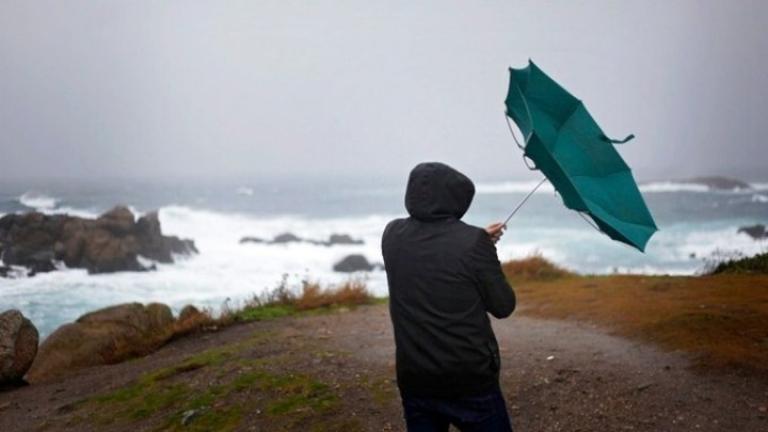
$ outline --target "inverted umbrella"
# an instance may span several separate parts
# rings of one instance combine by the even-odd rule
[[[631,134],[623,140],[610,139],[603,132],[582,103],[547,75],[530,60],[528,66],[520,69],[510,68],[510,83],[506,101],[506,115],[513,120],[524,136],[524,145],[518,144],[524,151],[524,157],[529,168],[540,170],[552,184],[561,196],[566,207],[589,216],[600,230],[613,239],[630,245],[642,251],[657,228],[653,219],[639,191],[630,169],[615,149],[614,144],[624,143],[635,137]],[[535,165],[531,166],[528,161],[532,161]]]

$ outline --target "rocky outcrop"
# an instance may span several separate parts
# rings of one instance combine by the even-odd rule
[[[768,239],[768,230],[765,225],[761,224],[754,225],[741,227],[738,229],[738,233],[744,233],[750,236],[752,239],[757,240]]]
[[[298,242],[302,242],[303,239],[291,233],[283,233],[274,237],[274,239],[269,243],[277,244],[281,244]]]
[[[32,364],[38,350],[38,343],[39,335],[35,326],[17,310],[13,309],[0,313],[0,386],[20,382]]]
[[[10,214],[0,218],[0,256],[7,265],[19,265],[27,268],[30,274],[55,270],[55,262],[59,260],[71,268],[84,268],[93,273],[149,270],[138,261],[139,255],[158,262],[172,263],[174,254],[189,254],[197,252],[193,241],[162,234],[157,212],[151,212],[136,220],[132,212],[124,206],[118,206],[95,219],[89,219],[66,215],[47,215],[36,212],[21,214]]]
[[[344,245],[359,245],[364,244],[363,240],[353,238],[347,234],[331,234],[327,240],[321,240],[305,239],[295,235],[295,234],[289,232],[276,235],[270,242],[261,238],[248,236],[241,238],[239,242],[241,244],[251,243],[262,244],[276,244],[299,243],[306,243],[323,246]]]
[[[242,237],[239,242],[240,244],[253,243],[262,244],[260,243],[265,243],[267,242],[263,239],[257,237],[247,236],[246,237]]]
[[[185,305],[181,310],[179,314],[178,320],[182,322],[191,320],[196,318],[202,314],[198,308],[193,305]]]
[[[365,256],[358,254],[353,254],[347,256],[333,266],[333,271],[348,273],[360,271],[371,271],[377,268],[381,268],[381,264],[372,264],[367,260]]]
[[[38,354],[27,375],[27,379],[31,382],[46,381],[85,367],[116,363],[132,357],[145,355],[155,350],[172,337],[174,320],[171,310],[167,305],[155,303],[144,306],[139,303],[129,303],[109,307],[85,314],[72,323],[63,325],[46,338],[40,347]]]
[[[323,244],[328,246],[337,245],[360,245],[364,243],[363,240],[355,239],[350,236],[346,234],[331,234],[328,241]]]

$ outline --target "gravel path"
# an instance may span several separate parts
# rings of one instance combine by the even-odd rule
[[[768,431],[768,377],[726,372],[693,371],[685,354],[662,352],[651,346],[609,335],[604,330],[573,322],[542,320],[516,314],[512,318],[494,323],[502,354],[502,387],[517,431]],[[275,336],[261,348],[266,353],[282,353],[300,358],[289,366],[319,377],[340,389],[348,414],[362,420],[364,431],[403,430],[403,424],[394,381],[394,348],[387,307],[381,305],[360,308],[347,312],[237,325],[219,332],[175,341],[152,355],[122,364],[88,369],[59,382],[37,385],[0,393],[0,431],[49,430],[99,430],[94,428],[70,425],[72,406],[84,398],[123,386],[145,371],[174,364],[194,353],[244,339],[256,333],[269,332]],[[151,429],[151,424],[143,425],[139,423],[109,429],[138,431]],[[241,430],[261,430],[253,425],[243,425]],[[376,383],[373,400],[369,395],[372,383]]]

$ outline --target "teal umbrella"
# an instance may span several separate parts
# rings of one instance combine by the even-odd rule
[[[583,103],[553,80],[530,60],[528,66],[520,69],[510,69],[510,83],[506,101],[506,115],[513,120],[524,136],[524,145],[517,143],[524,152],[524,158],[529,168],[540,170],[553,185],[562,198],[565,206],[591,218],[597,228],[613,239],[630,245],[642,251],[657,228],[632,175],[631,170],[614,148],[614,144],[624,143],[635,137],[631,134],[623,140],[615,140],[607,137],[589,113]]]

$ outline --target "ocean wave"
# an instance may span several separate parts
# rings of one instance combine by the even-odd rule
[[[646,193],[694,192],[706,192],[745,193],[757,191],[764,191],[768,190],[768,183],[750,183],[751,189],[715,190],[704,184],[669,181],[640,183],[638,187],[641,192]],[[539,180],[532,180],[528,181],[481,182],[476,184],[476,192],[479,194],[498,194],[527,193],[533,190],[539,182]],[[538,189],[541,191],[553,191],[553,186],[547,182]]]
[[[528,181],[513,181],[476,183],[476,192],[479,194],[498,194],[521,193],[528,193],[534,189],[541,180],[532,180]],[[547,191],[551,192],[555,189],[549,182],[545,182],[537,191]]]
[[[263,216],[244,213],[223,212],[181,205],[168,205],[158,209],[163,233],[194,239],[200,253],[171,264],[157,264],[157,271],[143,273],[125,272],[112,274],[90,275],[82,269],[66,269],[29,278],[1,280],[0,310],[17,307],[33,319],[44,336],[62,323],[76,319],[82,313],[115,303],[160,301],[168,304],[176,311],[188,303],[218,309],[228,297],[234,304],[276,286],[286,274],[289,288],[300,290],[302,280],[309,278],[325,285],[340,283],[348,279],[350,275],[333,272],[332,265],[350,254],[363,254],[370,262],[382,262],[380,243],[384,227],[396,214],[371,214],[359,217],[336,217],[316,218],[290,214]],[[645,255],[611,240],[586,225],[545,223],[527,224],[525,229],[510,229],[497,246],[499,258],[503,261],[539,253],[561,266],[582,273],[630,272],[652,274],[693,274],[701,269],[705,258],[720,250],[736,250],[748,256],[765,250],[765,242],[757,242],[737,230],[742,221],[724,221],[713,223],[681,223],[664,227],[651,241]],[[345,233],[364,240],[364,244],[327,247],[303,243],[273,245],[238,243],[242,237],[251,236],[269,239],[286,231],[304,238],[323,239],[334,233]],[[364,276],[369,288],[377,295],[387,295],[386,273],[375,271]],[[58,207],[50,211],[92,215],[89,210]]]
[[[666,181],[668,182],[658,182],[642,183],[638,186],[641,192],[650,193],[681,192],[711,192],[711,187],[702,184],[690,183],[685,183]]]
[[[18,197],[18,202],[27,207],[40,211],[53,210],[60,201],[58,198],[35,192],[29,191]]]
[[[751,202],[760,203],[768,203],[768,196],[760,194],[753,194],[751,198]]]

